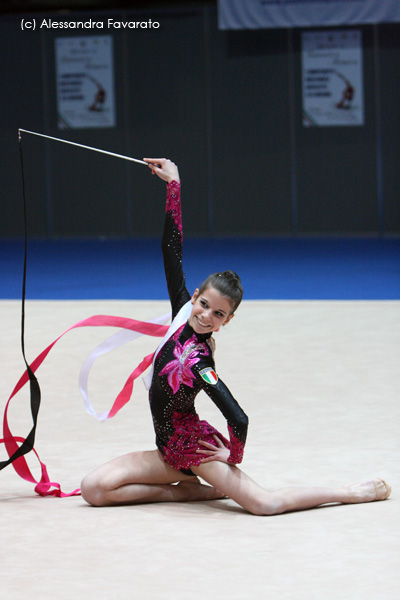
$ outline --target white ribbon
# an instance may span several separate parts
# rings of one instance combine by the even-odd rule
[[[94,362],[98,357],[146,334],[123,329],[105,340],[90,353],[83,364],[79,376],[79,384],[80,392],[83,398],[85,408],[88,413],[100,421],[104,421],[108,419],[110,411],[96,412],[89,398],[88,389],[88,382],[89,374]],[[190,316],[192,308],[192,304],[189,300],[180,310],[172,322],[166,334],[155,352],[151,368],[148,374],[142,378],[147,391],[150,388],[154,371],[154,365],[156,357],[164,345],[173,334],[187,321]],[[168,313],[148,322],[155,324],[164,325],[171,319],[171,314]]]
[[[79,376],[79,386],[81,394],[83,398],[85,408],[88,413],[100,421],[107,420],[110,411],[106,411],[97,413],[91,403],[88,393],[88,381],[89,373],[95,360],[100,356],[113,350],[131,341],[140,337],[145,334],[129,330],[123,329],[105,340],[91,352],[83,364]],[[148,322],[155,324],[165,325],[171,319],[171,313],[168,313]]]

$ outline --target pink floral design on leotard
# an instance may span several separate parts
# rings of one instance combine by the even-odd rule
[[[196,378],[192,371],[193,366],[200,361],[199,354],[205,356],[209,354],[206,345],[197,343],[191,337],[182,345],[177,339],[173,351],[173,355],[177,358],[171,361],[160,371],[159,375],[168,375],[168,383],[172,389],[174,395],[179,390],[181,383],[193,388],[193,382]]]

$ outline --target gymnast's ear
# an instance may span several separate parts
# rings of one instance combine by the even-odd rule
[[[199,288],[196,288],[196,289],[193,294],[191,299],[191,303],[194,304],[198,296],[199,292]]]
[[[224,322],[222,326],[224,326],[228,324],[235,315],[235,313],[233,313],[229,315]]]

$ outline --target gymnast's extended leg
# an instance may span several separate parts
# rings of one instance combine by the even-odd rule
[[[271,492],[264,489],[237,467],[218,461],[213,461],[192,467],[192,471],[213,486],[218,488],[222,493],[234,500],[244,508],[255,515],[273,515],[291,511],[302,510],[319,506],[323,504],[338,503],[360,503],[386,499],[390,494],[390,486],[380,479],[338,488],[311,487],[297,488],[285,488]]]

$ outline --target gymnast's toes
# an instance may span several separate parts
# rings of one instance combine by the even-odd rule
[[[376,500],[385,500],[389,498],[391,494],[391,487],[387,482],[382,479],[374,479],[373,482],[375,488],[376,494]]]
[[[391,487],[382,479],[374,479],[366,482],[351,484],[347,486],[344,486],[348,492],[348,503],[361,503],[366,502],[379,501],[388,499],[391,493]]]

